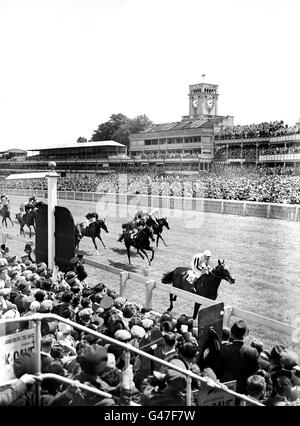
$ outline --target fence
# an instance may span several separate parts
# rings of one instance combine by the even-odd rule
[[[1,324],[15,323],[33,321],[35,324],[35,342],[36,364],[36,375],[42,379],[47,378],[56,378],[62,380],[60,376],[52,375],[41,375],[41,357],[40,353],[41,343],[41,320],[47,318],[63,322],[86,333],[94,335],[109,343],[116,344],[124,349],[125,349],[125,364],[124,369],[127,369],[130,363],[130,353],[133,352],[138,355],[147,358],[164,366],[175,370],[186,376],[186,405],[190,407],[192,400],[192,378],[207,384],[212,388],[221,390],[238,398],[245,402],[249,402],[255,405],[262,406],[264,405],[255,400],[242,394],[240,394],[230,389],[225,385],[221,383],[215,383],[205,377],[201,377],[193,373],[189,370],[184,369],[163,360],[145,352],[129,344],[121,342],[103,334],[64,318],[54,314],[35,314],[31,316],[23,317],[2,321],[0,321]],[[94,389],[88,386],[80,385],[81,388],[103,396],[111,397],[111,395],[107,393],[105,395]],[[37,382],[37,402],[39,405],[40,397],[40,386]],[[69,380],[66,381],[75,385],[75,381]]]
[[[256,202],[249,201],[227,200],[200,198],[171,196],[165,195],[148,195],[120,193],[102,193],[86,192],[58,191],[58,199],[63,200],[95,202],[100,202],[106,204],[112,204],[130,206],[140,208],[159,208],[166,213],[173,210],[202,212],[237,215],[242,216],[252,216],[271,219],[280,219],[294,221],[300,221],[300,212],[299,205]],[[27,190],[9,189],[5,191],[11,196],[28,197],[33,194],[40,198],[47,199],[47,191],[43,190]]]

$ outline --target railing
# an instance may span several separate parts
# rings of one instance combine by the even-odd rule
[[[245,201],[202,198],[199,193],[197,197],[186,197],[162,195],[152,195],[121,193],[80,192],[66,191],[58,191],[58,199],[76,201],[102,202],[106,205],[110,204],[123,205],[128,206],[128,211],[132,208],[152,208],[156,207],[162,210],[162,214],[172,216],[173,210],[188,211],[199,213],[206,212],[211,213],[228,214],[244,216],[252,216],[271,219],[280,219],[292,221],[300,221],[300,204],[285,204]],[[6,189],[6,193],[11,196],[28,197],[33,194],[39,198],[47,199],[47,191],[43,190]]]
[[[115,344],[125,349],[125,364],[124,369],[127,369],[130,363],[130,353],[133,352],[136,354],[158,363],[170,369],[173,369],[186,376],[186,405],[190,407],[192,400],[192,391],[191,387],[192,379],[195,379],[203,383],[209,384],[209,386],[215,389],[221,390],[242,400],[258,406],[262,406],[264,405],[243,394],[240,394],[230,389],[225,385],[221,383],[215,383],[208,379],[197,375],[188,370],[179,367],[138,349],[130,344],[126,344],[96,331],[54,314],[34,314],[30,316],[7,320],[4,321],[0,320],[0,324],[34,321],[35,325],[35,342],[36,364],[36,375],[41,377],[41,358],[40,354],[41,332],[41,320],[47,318],[57,320],[80,330],[98,337],[109,343]],[[37,401],[40,402],[40,386],[37,382]],[[78,383],[70,380],[73,385]],[[49,375],[53,378],[56,378],[56,375]],[[86,390],[91,391],[88,386]],[[48,378],[49,374],[45,377]],[[94,391],[94,393],[99,393]]]

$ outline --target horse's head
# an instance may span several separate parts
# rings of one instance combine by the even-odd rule
[[[156,228],[157,226],[157,224],[155,220],[150,216],[149,216],[146,221],[146,225],[149,227]]]
[[[153,241],[154,239],[154,235],[152,227],[149,225],[145,225],[145,228],[144,226],[143,230],[147,236],[151,238]]]
[[[99,224],[100,228],[101,228],[107,233],[109,233],[109,230],[107,225],[105,219],[101,220],[103,219],[98,219],[97,222]]]
[[[162,217],[164,218],[159,219],[163,226],[165,226],[169,231],[170,229],[170,227],[168,222],[167,217]]]
[[[218,260],[218,264],[214,270],[214,273],[231,284],[235,284],[235,280],[232,276],[225,263],[224,258],[223,261]]]

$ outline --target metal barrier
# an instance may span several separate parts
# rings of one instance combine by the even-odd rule
[[[293,204],[265,203],[261,202],[217,199],[211,199],[199,197],[192,198],[188,197],[150,195],[140,194],[116,193],[100,193],[88,192],[58,191],[58,199],[65,200],[92,202],[101,202],[109,204],[118,204],[135,206],[139,208],[144,207],[174,210],[204,212],[224,214],[229,214],[245,216],[252,216],[271,219],[279,219],[293,221],[300,221],[299,205]],[[34,194],[41,198],[47,199],[47,191],[41,190],[18,190],[7,189],[6,192],[12,196],[28,197]]]
[[[192,400],[192,395],[191,386],[192,378],[206,384],[215,389],[221,390],[242,400],[258,406],[264,406],[263,404],[243,394],[240,394],[230,389],[225,385],[221,383],[216,383],[207,378],[199,376],[189,370],[184,369],[163,360],[145,352],[133,346],[114,339],[101,333],[95,331],[67,319],[54,314],[34,314],[30,316],[17,318],[6,320],[0,320],[0,324],[6,324],[33,321],[35,324],[35,337],[36,369],[36,373],[38,377],[41,375],[41,358],[40,354],[41,342],[41,320],[47,318],[56,320],[67,324],[82,331],[100,338],[106,342],[115,344],[126,350],[125,357],[125,369],[130,365],[130,352],[134,352],[136,354],[149,359],[162,365],[170,369],[173,369],[186,376],[186,405],[190,407]],[[38,382],[37,385],[38,403],[40,400],[40,386]]]

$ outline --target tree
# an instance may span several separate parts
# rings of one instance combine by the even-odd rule
[[[152,123],[146,115],[140,115],[132,119],[130,119],[123,114],[119,113],[111,115],[111,116],[109,121],[101,124],[98,127],[94,132],[92,136],[91,141],[97,141],[114,140],[127,146],[129,146],[129,138],[130,134],[139,132],[150,126]]]
[[[80,143],[86,143],[87,141],[87,139],[83,137],[78,137],[77,141],[75,142]]]

